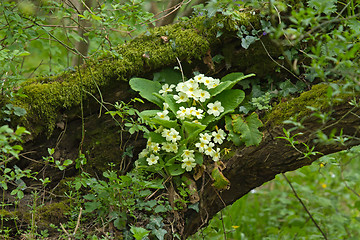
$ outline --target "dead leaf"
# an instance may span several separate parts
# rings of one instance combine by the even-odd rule
[[[206,54],[203,58],[203,60],[204,64],[205,64],[213,71],[215,71],[215,66],[212,60],[211,53],[211,52],[209,49],[208,52]]]
[[[168,37],[166,36],[161,36],[160,38],[162,39],[163,43],[168,43],[169,41]]]

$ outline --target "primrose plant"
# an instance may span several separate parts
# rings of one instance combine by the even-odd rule
[[[159,106],[160,110],[145,110],[139,114],[153,130],[143,134],[148,139],[146,147],[139,155],[139,159],[136,163],[138,168],[144,168],[149,171],[157,172],[165,176],[170,175],[174,176],[182,174],[186,171],[191,172],[197,165],[202,165],[204,160],[203,155],[215,162],[219,160],[223,152],[222,145],[227,136],[224,129],[217,126],[218,122],[226,115],[233,112],[244,99],[245,93],[239,89],[232,89],[238,81],[255,75],[247,75],[240,73],[232,73],[219,80],[199,74],[192,78],[175,84],[162,83],[141,78],[131,78],[130,85],[134,90],[139,92],[142,97]]]

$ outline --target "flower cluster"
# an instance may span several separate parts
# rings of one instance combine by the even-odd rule
[[[180,126],[173,128],[167,128],[160,126],[156,132],[161,135],[164,141],[152,142],[151,138],[148,139],[147,147],[139,154],[139,158],[145,158],[148,165],[156,165],[160,161],[166,162],[169,159],[177,158],[175,160],[181,162],[181,168],[187,171],[191,171],[196,165],[196,155],[205,155],[210,157],[215,161],[219,160],[221,151],[220,146],[226,137],[224,130],[216,128],[214,131],[204,130],[200,132],[196,141],[181,141],[187,137],[185,131]],[[208,114],[218,118],[225,110],[222,104],[219,100],[212,101],[212,97],[209,90],[215,88],[220,84],[220,80],[209,77],[199,74],[193,78],[175,85],[164,84],[159,92],[162,97],[169,97],[173,99],[175,106],[170,110],[169,105],[164,102],[163,110],[156,113],[155,118],[159,118],[163,120],[176,120],[180,125],[184,121],[193,122],[200,125],[202,121]]]

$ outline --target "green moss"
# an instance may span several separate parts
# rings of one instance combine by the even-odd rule
[[[48,227],[50,223],[57,225],[58,225],[66,220],[66,215],[64,215],[70,211],[70,206],[69,208],[68,202],[64,201],[61,202],[53,203],[40,208],[39,213],[38,212],[40,221],[38,224],[41,227]]]
[[[258,21],[256,17],[248,13],[241,12],[236,18],[236,21],[232,18],[226,16],[218,15],[213,18],[198,17],[172,25],[156,28],[126,44],[118,47],[117,50],[121,58],[105,57],[88,61],[74,72],[67,72],[55,77],[37,78],[26,81],[22,86],[23,92],[27,97],[18,97],[14,104],[24,108],[29,113],[18,123],[27,127],[35,136],[45,131],[50,137],[58,117],[64,109],[69,109],[80,105],[81,101],[91,98],[86,92],[96,94],[98,91],[97,86],[101,89],[106,86],[116,86],[116,81],[124,81],[135,75],[139,76],[145,73],[176,64],[178,58],[182,61],[190,61],[193,59],[201,59],[214,44],[218,44],[219,40],[216,34],[220,31],[224,33],[238,30],[237,25],[244,25],[249,26],[251,24],[256,25]],[[167,40],[163,40],[162,36],[166,36]]]
[[[275,125],[280,125],[286,120],[293,116],[297,116],[299,120],[300,119],[305,116],[309,116],[312,111],[306,107],[311,106],[318,109],[325,109],[329,107],[329,103],[328,101],[327,94],[328,84],[319,84],[313,86],[311,90],[303,93],[298,97],[294,99],[280,103],[275,107],[273,109],[265,118],[266,125],[270,124],[274,126]]]

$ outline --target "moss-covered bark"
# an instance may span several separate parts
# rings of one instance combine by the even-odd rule
[[[22,86],[22,90],[26,97],[18,97],[13,104],[24,108],[28,114],[19,122],[29,128],[34,136],[46,132],[51,135],[57,120],[65,110],[80,106],[81,102],[91,98],[90,94],[98,96],[104,88],[117,88],[121,87],[120,81],[126,81],[134,75],[140,76],[168,66],[175,66],[178,60],[189,63],[200,60],[211,50],[220,45],[221,39],[217,38],[217,33],[221,31],[224,37],[235,33],[237,25],[258,26],[258,18],[248,13],[239,13],[239,20],[235,21],[220,15],[210,19],[203,17],[198,17],[169,26],[154,29],[128,43],[117,48],[118,57],[106,56],[99,59],[90,59],[75,71],[71,71],[52,77],[44,77],[27,80]]]

